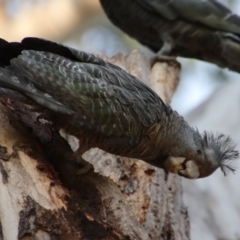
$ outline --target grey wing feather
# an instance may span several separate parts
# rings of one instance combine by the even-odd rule
[[[75,116],[79,116],[79,124],[95,126],[96,131],[103,135],[128,136],[137,136],[141,134],[140,129],[160,120],[162,108],[162,101],[153,91],[133,77],[128,74],[121,69],[100,59],[86,53],[78,53],[78,58],[84,62],[75,62],[55,54],[30,50],[25,50],[19,57],[12,60],[9,69],[1,69],[2,72],[11,70],[17,77],[21,71],[26,73],[24,77],[33,85],[36,90],[31,91],[27,89],[25,94],[32,98],[44,106],[53,109],[48,106],[50,98],[52,104],[63,107],[66,112],[71,111]],[[2,78],[0,75],[0,84],[2,84]],[[12,88],[16,89],[16,85]],[[23,93],[25,89],[21,89]]]
[[[51,96],[40,90],[35,88],[33,84],[25,79],[21,76],[18,74],[17,76],[11,71],[15,68],[9,67],[9,69],[0,68],[0,76],[1,94],[4,93],[4,87],[12,89],[24,94],[35,100],[39,104],[44,106],[44,104],[47,100],[48,106],[48,108],[57,112],[69,115],[73,113],[73,111],[65,106],[64,106],[59,102]],[[5,95],[9,96],[8,95],[16,96],[17,92]],[[7,93],[8,92],[10,91],[6,89]]]
[[[216,0],[204,0],[206,1],[200,0],[137,0],[139,3],[161,15],[163,17],[169,20],[173,20],[179,17],[192,22],[198,22],[218,30],[229,32],[237,34],[240,34],[240,17],[232,12],[232,11],[222,4]]]

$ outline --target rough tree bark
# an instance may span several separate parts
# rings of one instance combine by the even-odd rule
[[[162,170],[151,166],[141,161],[112,155],[97,149],[92,149],[84,154],[84,158],[93,164],[94,169],[81,176],[77,176],[77,166],[74,155],[69,145],[54,128],[54,123],[42,121],[37,111],[26,104],[21,106],[6,99],[1,99],[4,104],[10,106],[12,111],[1,104],[0,124],[0,239],[8,240],[21,239],[87,239],[141,239],[145,240],[152,239],[189,239],[189,223],[188,214],[182,200],[181,178],[172,174],[167,174]],[[177,63],[156,63],[151,70],[148,60],[138,51],[134,51],[126,56],[119,54],[110,59],[101,56],[142,80],[160,94],[165,102],[169,102],[177,85],[180,67]],[[69,136],[69,143],[73,146],[77,142],[73,137]]]

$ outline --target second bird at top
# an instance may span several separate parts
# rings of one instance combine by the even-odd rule
[[[226,68],[240,73],[240,17],[232,12],[226,7],[216,0],[208,0],[204,1],[200,0],[100,0],[102,6],[110,20],[117,26],[126,33],[151,49],[155,52],[157,52],[160,59],[167,55],[170,56],[179,56],[189,58],[194,58],[216,64],[222,68]]]

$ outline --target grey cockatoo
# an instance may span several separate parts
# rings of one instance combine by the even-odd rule
[[[198,59],[213,63],[223,68],[227,68],[240,73],[240,17],[232,12],[226,7],[216,0],[113,0],[100,0],[102,6],[110,20],[117,26],[129,35],[150,48],[154,51],[159,53],[161,59],[164,55],[175,56],[179,56]]]
[[[188,178],[199,178],[208,176],[220,167],[225,174],[227,170],[235,171],[228,162],[237,158],[238,154],[230,138],[221,134],[215,136],[210,133],[205,132],[201,134],[195,129],[189,126],[186,121],[161,100],[157,94],[133,76],[127,73],[120,68],[88,53],[80,51],[46,40],[34,38],[26,38],[20,43],[9,43],[0,38],[0,94],[9,95],[11,99],[18,98],[20,93],[32,100],[32,104],[38,103],[56,115],[56,124],[68,133],[77,137],[81,143],[85,143],[93,147],[97,147],[114,154],[143,160],[153,165]]]

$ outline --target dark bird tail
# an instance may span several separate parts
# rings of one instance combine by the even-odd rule
[[[40,89],[35,87],[33,83],[34,83],[33,77],[26,69],[25,71],[24,63],[19,56],[25,51],[35,49],[39,51],[46,51],[52,48],[52,53],[54,51],[63,55],[65,54],[73,59],[77,59],[71,52],[71,51],[63,46],[54,43],[49,41],[35,38],[25,38],[21,43],[15,42],[10,43],[0,38],[0,91],[1,97],[8,97],[12,99],[22,99],[24,95],[29,97],[39,104],[45,106],[46,104],[48,108],[63,114],[70,114],[73,112],[48,94]]]
[[[222,68],[227,68],[233,71],[240,73],[240,38],[238,35],[234,35],[230,33],[217,32],[213,32],[206,29],[202,29],[198,28],[198,30],[194,38],[188,38],[184,33],[184,37],[181,42],[181,46],[176,45],[171,54],[172,55],[180,56],[190,58],[194,58],[212,63],[217,65]]]

